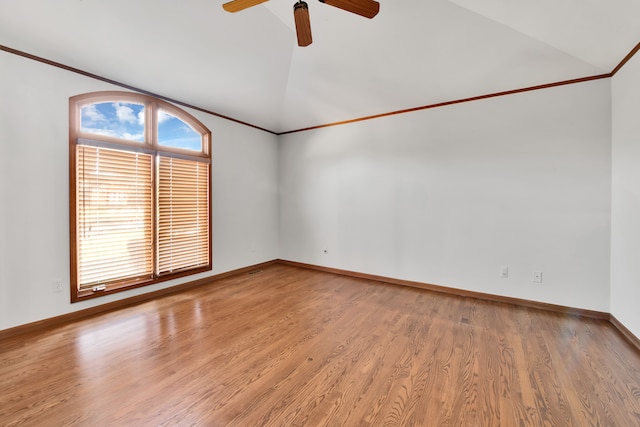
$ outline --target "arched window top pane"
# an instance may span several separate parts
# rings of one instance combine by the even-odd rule
[[[159,109],[157,121],[158,123],[157,137],[158,145],[162,146],[201,152],[203,151],[202,142],[202,135],[194,130],[189,124],[172,114],[163,109]]]
[[[87,133],[121,139],[139,142],[144,142],[145,138],[145,105],[136,103],[113,101],[88,104],[81,107],[80,119],[81,123],[80,130]]]

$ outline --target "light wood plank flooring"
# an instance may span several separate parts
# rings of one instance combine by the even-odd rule
[[[257,274],[231,277],[209,285],[37,333],[13,337],[0,342],[0,425],[6,426],[391,426],[640,426],[640,353],[626,342],[608,322],[430,292],[276,264]]]

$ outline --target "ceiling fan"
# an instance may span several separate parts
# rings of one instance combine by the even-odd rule
[[[321,2],[338,8],[370,19],[377,15],[379,11],[379,3],[374,0],[318,0]],[[308,4],[302,0],[298,0],[294,5],[294,18],[296,26],[297,39],[299,46],[309,46],[312,42],[312,38],[308,8]],[[222,5],[225,11],[232,12],[237,12],[268,1],[269,0],[233,0]]]

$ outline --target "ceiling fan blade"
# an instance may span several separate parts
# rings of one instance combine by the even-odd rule
[[[308,7],[307,3],[303,1],[299,1],[294,4],[294,17],[296,28],[298,42],[298,46],[302,47],[310,45],[312,42],[312,38],[309,14]]]
[[[321,2],[341,9],[370,19],[374,17],[378,14],[380,5],[378,1],[372,0],[318,0]]]
[[[237,12],[248,8],[262,3],[269,0],[234,0],[223,4],[224,10],[228,12]]]

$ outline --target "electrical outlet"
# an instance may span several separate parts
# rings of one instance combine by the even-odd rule
[[[534,283],[542,283],[542,272],[538,271],[534,271],[533,273],[532,280]]]
[[[500,278],[508,278],[509,276],[509,267],[504,265],[502,266],[500,266],[499,274]]]
[[[54,280],[52,285],[54,294],[55,293],[58,293],[63,291],[62,281],[60,280]]]

